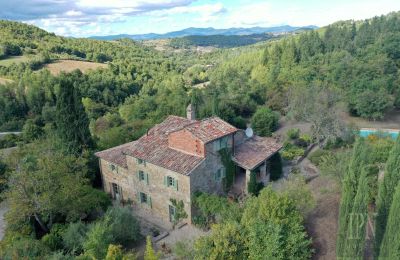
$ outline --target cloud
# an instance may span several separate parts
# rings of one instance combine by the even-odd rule
[[[24,21],[38,26],[42,26],[58,34],[79,36],[84,34],[88,35],[90,32],[83,32],[83,26],[90,26],[97,29],[100,23],[107,23],[120,22],[125,20],[129,17],[159,10],[166,10],[190,5],[195,0],[111,0],[17,0],[0,0],[0,19]]]

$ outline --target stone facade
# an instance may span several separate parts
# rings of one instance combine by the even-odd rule
[[[192,195],[197,191],[212,193],[223,194],[223,175],[217,178],[218,170],[222,174],[224,166],[222,165],[220,156],[217,151],[219,140],[206,144],[206,155],[205,160],[188,175],[183,175],[147,162],[138,160],[138,159],[127,155],[127,169],[114,164],[103,159],[100,159],[100,165],[102,176],[104,190],[108,193],[115,199],[119,199],[125,202],[131,202],[134,207],[138,207],[149,214],[155,214],[164,221],[163,227],[169,228],[171,223],[169,212],[169,206],[172,205],[170,199],[175,199],[184,202],[184,209],[188,216],[184,221],[191,223],[192,216],[191,199]],[[140,192],[144,193],[149,196],[151,203],[140,203]],[[177,183],[177,188],[173,186],[167,186],[166,181],[166,177],[172,177]],[[139,171],[141,171],[147,176],[142,181],[139,177]],[[119,197],[114,192],[113,184],[118,186]],[[230,148],[232,145],[232,138],[230,135],[228,143]]]
[[[184,203],[184,209],[188,216],[183,222],[191,223],[193,211],[192,206],[192,197],[196,191],[217,194],[224,194],[224,179],[226,172],[219,151],[226,148],[232,151],[233,156],[235,156],[235,150],[246,144],[253,154],[257,154],[258,144],[266,144],[258,140],[247,143],[242,131],[239,131],[220,119],[214,118],[204,121],[196,121],[175,117],[170,117],[161,124],[156,126],[146,135],[136,141],[96,153],[100,160],[100,167],[104,190],[110,194],[115,200],[131,204],[135,210],[140,211],[142,216],[147,214],[151,219],[158,218],[157,224],[165,228],[171,228],[175,208],[172,206],[171,199]],[[247,183],[250,177],[250,172],[255,170],[258,174],[256,180],[265,184],[269,181],[268,165],[267,160],[271,152],[264,150],[268,153],[257,157],[256,163],[243,155],[243,148],[237,156],[238,165],[236,175],[239,171],[245,182],[240,184],[243,191],[247,191]],[[182,124],[180,128],[175,125]],[[206,135],[209,130],[211,135]]]

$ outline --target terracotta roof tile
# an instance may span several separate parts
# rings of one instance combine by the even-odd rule
[[[137,141],[133,141],[122,145],[105,150],[95,153],[96,156],[105,160],[113,163],[124,168],[127,168],[126,156],[124,154],[125,149],[129,147],[134,145]]]
[[[238,129],[221,119],[217,117],[212,117],[201,121],[197,121],[189,126],[185,127],[185,129],[191,132],[194,136],[198,138],[205,143],[209,142],[227,135],[236,132]]]
[[[235,150],[233,158],[234,161],[244,168],[251,170],[258,166],[261,163],[277,152],[282,148],[282,145],[278,143],[275,139],[271,138],[267,138],[256,136],[252,136],[254,137],[248,139],[240,145],[235,146]]]
[[[196,122],[185,118],[174,116],[169,116],[165,121],[155,126],[145,135],[138,139],[136,144],[128,147],[125,151],[128,155],[145,160],[151,163],[173,171],[187,175],[199,164],[204,160],[204,158],[181,152],[168,147],[168,134],[181,129]]]
[[[187,175],[202,162],[205,158],[186,153],[173,149],[168,146],[168,136],[171,132],[175,132],[185,128],[202,141],[206,143],[237,131],[237,129],[224,121],[216,117],[209,118],[201,121],[191,120],[176,116],[170,116],[159,124],[150,129],[147,134],[143,136],[136,141],[103,151],[96,153],[96,156],[115,163],[126,168],[126,157],[124,154],[142,159],[156,165],[182,174]]]

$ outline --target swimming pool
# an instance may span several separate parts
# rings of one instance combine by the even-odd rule
[[[396,139],[399,135],[400,130],[392,129],[377,129],[367,128],[363,128],[359,130],[359,135],[363,137],[366,137],[373,134],[379,135],[387,137],[388,136],[393,137],[391,138]]]

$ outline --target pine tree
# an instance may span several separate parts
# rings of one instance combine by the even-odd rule
[[[361,167],[366,158],[365,158],[367,153],[366,150],[365,143],[362,139],[358,139],[353,149],[352,159],[349,166],[346,174],[343,181],[341,199],[339,211],[339,222],[337,242],[336,249],[336,255],[339,257],[343,257],[345,253],[345,249],[347,233],[348,223],[349,223],[355,197],[357,192],[358,186],[358,180],[360,175]]]
[[[385,233],[385,230],[389,213],[390,206],[392,202],[393,196],[395,192],[395,188],[400,180],[400,136],[391,151],[386,164],[385,172],[383,180],[380,182],[379,186],[377,202],[377,215],[375,223],[375,251],[376,255],[379,255],[379,250],[381,247],[382,240]]]
[[[71,153],[81,153],[84,148],[90,148],[92,144],[89,128],[89,122],[81,100],[81,96],[78,88],[79,78],[83,75],[79,72],[75,72],[72,74],[63,74],[60,76],[60,80],[58,88],[56,108],[56,131],[67,151]]]
[[[386,229],[382,242],[380,252],[379,259],[400,259],[400,217],[399,219],[400,211],[400,182],[396,188],[395,193],[393,197],[393,201],[390,208],[390,212],[388,217]]]

